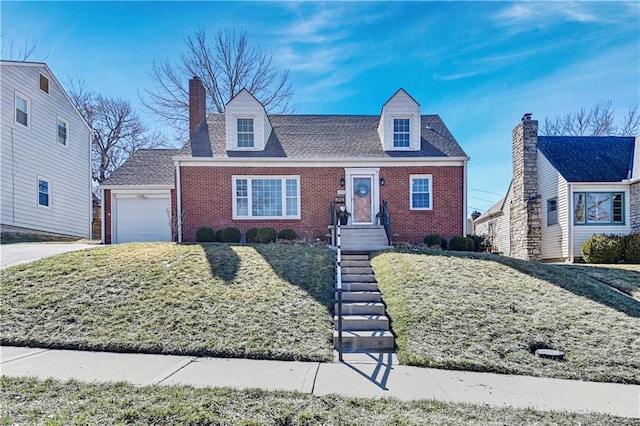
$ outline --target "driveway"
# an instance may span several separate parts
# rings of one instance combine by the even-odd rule
[[[26,263],[43,258],[58,254],[92,248],[98,247],[101,245],[91,244],[63,243],[17,243],[13,244],[0,244],[0,269]]]

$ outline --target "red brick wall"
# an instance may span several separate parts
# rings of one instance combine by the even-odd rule
[[[293,228],[300,238],[319,238],[324,241],[329,223],[329,205],[341,188],[338,181],[345,175],[344,168],[296,168],[204,167],[183,167],[181,169],[183,224],[183,242],[194,242],[197,228],[208,225],[216,230],[230,226],[237,227],[244,233],[250,228],[270,226],[277,230]],[[392,222],[392,232],[400,234],[395,240],[420,244],[426,234],[436,233],[448,239],[463,232],[463,167],[426,167],[380,168],[380,176],[385,178],[385,186],[381,188],[381,199],[388,201]],[[301,220],[232,220],[232,175],[299,175],[301,190]],[[431,174],[433,178],[433,211],[410,211],[409,174]]]
[[[102,207],[104,210],[105,221],[104,225],[105,229],[105,239],[104,244],[111,244],[111,228],[112,230],[111,221],[111,190],[104,190],[104,193],[102,203]]]

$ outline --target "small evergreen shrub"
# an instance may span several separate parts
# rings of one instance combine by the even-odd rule
[[[469,251],[474,252],[475,250],[475,243],[473,239],[472,238],[466,237],[467,244],[467,248],[466,251]]]
[[[214,242],[215,240],[215,233],[212,227],[201,227],[196,230],[196,235],[195,235],[197,243],[198,242]]]
[[[228,227],[219,231],[216,239],[220,242],[231,243],[236,243],[240,242],[241,238],[241,233],[239,229],[234,227]]]
[[[619,262],[622,258],[624,247],[624,238],[618,235],[595,234],[586,239],[582,246],[582,254],[585,261],[589,263],[609,264]]]
[[[454,236],[449,243],[449,249],[456,251],[469,251],[473,250],[473,241],[465,237],[459,236]]]
[[[488,252],[491,245],[490,242],[489,236],[485,234],[481,235],[471,235],[471,234],[466,237],[471,239],[474,245],[473,251],[478,252]]]
[[[278,239],[283,240],[289,240],[289,241],[298,239],[297,238],[297,233],[292,229],[282,229],[278,234]]]
[[[259,229],[257,228],[250,228],[246,233],[246,242],[249,243],[255,243],[256,241],[256,236],[258,233]]]
[[[634,233],[624,237],[624,250],[623,257],[625,262],[635,264],[640,264],[640,233]]]
[[[277,233],[275,229],[269,227],[265,227],[260,229],[256,235],[255,240],[256,243],[270,243],[276,241]]]
[[[432,247],[436,246],[446,250],[447,246],[447,240],[444,238],[438,235],[434,234],[430,235],[427,235],[424,239],[424,244],[428,246],[428,247]]]

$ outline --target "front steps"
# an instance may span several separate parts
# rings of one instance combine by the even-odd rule
[[[368,254],[342,254],[342,302],[343,352],[393,352],[395,348],[395,341],[394,336],[390,329],[390,321],[385,312],[385,307],[370,263]],[[338,350],[338,303],[334,307],[334,347]],[[338,296],[336,291],[336,302]]]
[[[375,225],[349,225],[347,226],[341,226],[341,247],[343,251],[365,251],[369,252],[382,250],[390,248],[386,233],[384,227]],[[335,235],[332,244],[335,245]]]

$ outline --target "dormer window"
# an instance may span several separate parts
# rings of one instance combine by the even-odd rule
[[[237,118],[237,146],[240,148],[254,148],[254,122],[253,118]]]
[[[399,148],[410,147],[410,118],[393,118],[393,144],[394,148]]]

